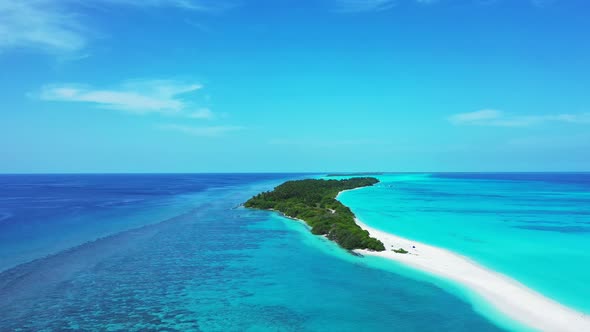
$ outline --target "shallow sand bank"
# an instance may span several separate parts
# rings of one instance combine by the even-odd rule
[[[421,270],[458,282],[467,287],[481,296],[503,313],[514,320],[538,330],[545,331],[567,332],[590,331],[590,316],[571,309],[536,292],[508,277],[488,269],[469,259],[453,252],[404,238],[372,228],[357,219],[357,224],[362,228],[369,231],[370,235],[380,240],[385,244],[386,251],[376,252],[365,250],[354,250],[358,253],[382,257],[400,262]],[[399,254],[391,250],[401,248],[408,250],[409,254]]]

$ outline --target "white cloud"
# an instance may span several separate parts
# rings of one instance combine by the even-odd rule
[[[524,127],[551,122],[586,124],[590,124],[590,113],[581,113],[573,114],[569,113],[542,115],[526,115],[522,116],[506,114],[501,111],[489,109],[472,112],[455,114],[449,117],[449,121],[456,125],[498,126],[507,127]]]
[[[338,11],[345,12],[369,12],[382,11],[390,9],[394,7],[400,0],[335,0],[336,2]],[[417,3],[427,5],[436,3],[441,0],[410,0]]]
[[[381,140],[367,139],[336,139],[332,140],[318,139],[306,138],[286,139],[279,138],[275,139],[268,140],[268,144],[273,145],[281,145],[298,147],[311,148],[311,147],[318,148],[324,148],[344,146],[369,145],[379,145],[388,144]]]
[[[404,2],[413,2],[424,5],[430,5],[438,3],[453,2],[448,0],[331,0],[336,2],[337,10],[343,12],[367,12],[382,11],[390,9],[394,7],[399,3]],[[547,7],[557,2],[557,0],[523,0],[524,2],[528,2],[536,7],[542,8]],[[464,0],[464,2],[486,5],[490,5],[499,2],[499,0]]]
[[[179,132],[189,135],[193,136],[208,137],[218,137],[228,133],[244,129],[243,127],[237,126],[226,125],[220,126],[192,126],[173,124],[166,125],[160,126],[160,129]]]
[[[80,15],[73,8],[72,4],[82,6],[86,4],[78,0],[0,0],[0,51],[12,48],[33,48],[53,52],[71,52],[83,49],[87,43],[88,30],[80,20]],[[133,6],[138,7],[172,7],[186,10],[201,11],[217,11],[227,8],[223,1],[188,0],[94,0],[91,5],[103,4]]]
[[[220,0],[95,0],[119,5],[127,5],[141,7],[172,7],[190,10],[208,12],[212,12],[226,9],[230,7],[230,5],[224,1]]]
[[[502,116],[502,114],[500,111],[488,109],[467,113],[463,113],[455,114],[450,117],[450,121],[456,124],[474,123],[496,119]]]
[[[49,85],[43,86],[38,96],[41,100],[52,101],[86,103],[100,108],[118,110],[138,114],[160,114],[177,118],[184,118],[187,122],[191,119],[210,120],[224,117],[223,113],[215,115],[209,108],[203,107],[199,108],[194,106],[190,100],[191,94],[201,89],[203,85],[192,83],[188,83],[171,80],[135,80],[122,83],[113,88],[94,88],[87,85],[73,84]],[[227,133],[243,129],[243,127],[231,125],[196,126],[183,124],[168,124],[157,127],[162,130],[173,131],[193,136],[213,137],[222,136]]]
[[[38,48],[51,50],[74,51],[83,48],[86,42],[82,34],[83,29],[78,22],[75,15],[64,10],[55,1],[43,0],[20,1],[16,0],[0,0],[0,50],[8,48],[33,46]]]
[[[213,112],[208,108],[201,108],[187,115],[187,117],[195,119],[212,119],[214,116]]]
[[[201,84],[186,83],[170,80],[136,80],[126,82],[114,88],[106,89],[99,89],[77,84],[49,85],[42,87],[39,98],[43,100],[69,102],[81,102],[93,104],[100,107],[137,113],[150,113],[177,114],[190,111],[191,105],[180,97],[185,94],[196,91],[202,88]],[[201,114],[200,118],[209,118],[213,115],[210,110],[206,111],[201,110],[195,112]],[[194,111],[185,115],[193,118]]]

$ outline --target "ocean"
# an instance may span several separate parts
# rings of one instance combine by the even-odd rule
[[[499,327],[475,311],[472,305],[443,286],[413,276],[413,272],[393,265],[384,268],[370,259],[354,256],[321,237],[311,235],[304,225],[269,212],[248,210],[238,206],[252,195],[270,189],[286,180],[310,176],[299,174],[205,174],[197,175],[0,175],[0,267],[0,331],[130,330],[237,331],[369,331],[393,328],[402,331],[500,331]]]
[[[421,242],[445,248],[468,257],[484,266],[507,275],[554,300],[585,313],[590,313],[590,287],[586,284],[590,278],[590,173],[433,173],[429,174],[389,174],[378,177],[382,182],[373,187],[343,193],[339,198],[346,205],[350,207],[360,220],[375,228]]]
[[[0,175],[0,331],[128,330],[233,331],[363,331],[386,330],[413,331],[499,331],[512,328],[510,324],[483,314],[479,305],[457,286],[379,258],[354,256],[327,240],[310,234],[305,225],[270,212],[245,209],[239,205],[256,193],[270,189],[286,180],[318,176],[307,174],[148,174],[140,175]],[[344,193],[340,198],[368,225],[456,251],[520,281],[561,302],[586,311],[589,289],[580,286],[589,279],[588,238],[589,175],[551,174],[390,174],[378,176],[382,181],[377,186]]]

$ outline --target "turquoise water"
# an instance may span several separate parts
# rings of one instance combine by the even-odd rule
[[[590,313],[590,288],[587,283],[590,279],[590,174],[396,174],[378,176],[382,182],[373,187],[342,193],[339,199],[353,210],[362,221],[373,227],[418,241],[449,249],[469,257],[487,267],[505,274],[555,300],[584,312]]]
[[[499,327],[482,316],[460,290],[415,271],[375,258],[354,256],[321,237],[313,236],[304,225],[269,212],[248,210],[237,206],[251,196],[297,175],[220,175],[170,176],[157,179],[128,177],[89,179],[83,177],[76,181],[77,190],[70,189],[71,179],[44,178],[43,183],[19,178],[4,179],[3,188],[18,188],[19,195],[4,191],[0,209],[6,217],[0,224],[0,231],[16,238],[9,242],[0,242],[0,252],[11,252],[18,256],[14,263],[31,255],[19,256],[17,241],[31,239],[35,243],[49,243],[53,239],[68,239],[68,243],[82,242],[45,256],[53,247],[43,247],[34,261],[10,266],[0,274],[0,331],[62,331],[66,330],[161,331],[360,331],[396,330],[403,331],[501,331]],[[143,197],[143,201],[128,202],[125,208],[101,202],[127,200],[129,195]],[[86,237],[100,224],[111,234],[98,238]],[[59,197],[59,208],[49,209],[46,204],[48,197]],[[85,235],[63,237],[59,233],[68,228]],[[159,205],[166,211],[161,215],[151,213]],[[179,207],[178,213],[169,218],[170,208]],[[42,191],[47,182],[54,183],[48,192]],[[24,197],[21,204],[12,203],[15,197]],[[70,214],[70,210],[80,217],[72,221]],[[22,191],[23,183],[28,183],[29,189]]]

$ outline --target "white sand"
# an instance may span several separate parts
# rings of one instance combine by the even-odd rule
[[[355,250],[364,255],[370,255],[382,257],[404,263],[418,269],[432,273],[460,283],[480,295],[492,304],[499,310],[514,320],[541,331],[572,332],[590,331],[590,316],[576,311],[548,298],[505,276],[485,268],[467,258],[446,250],[407,239],[369,227],[357,219],[357,224],[362,228],[369,231],[370,235],[380,240],[385,244],[386,251],[376,252],[365,250]],[[391,250],[401,248],[410,252],[407,254],[398,254]]]

